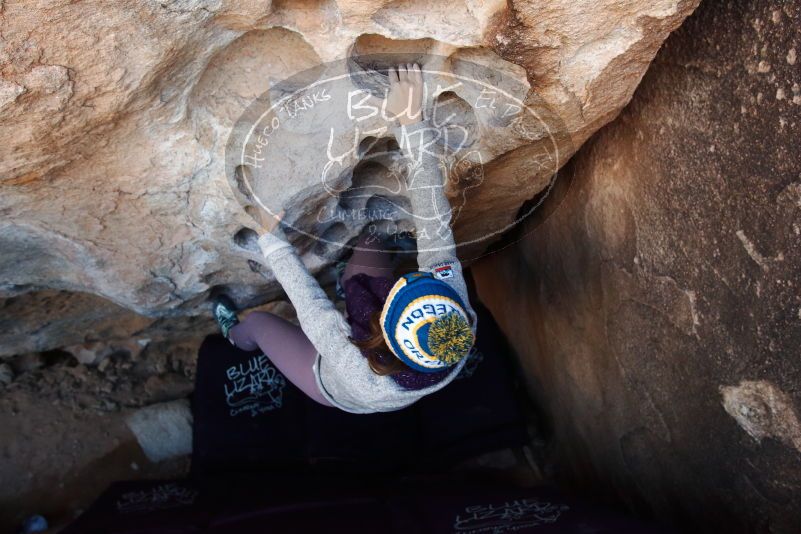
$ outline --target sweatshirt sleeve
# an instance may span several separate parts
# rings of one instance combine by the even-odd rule
[[[315,347],[321,353],[331,353],[339,350],[355,348],[349,340],[350,327],[344,317],[335,307],[314,277],[310,274],[293,247],[287,240],[281,229],[277,228],[271,233],[260,235],[258,242],[265,259],[296,310],[298,320],[303,331]]]
[[[300,325],[313,345],[318,348],[345,343],[350,344],[349,338],[350,328],[344,317],[335,307],[317,281],[308,271],[292,245],[288,242],[281,229],[277,228],[271,233],[266,233],[259,237],[259,245],[277,280],[281,285],[295,308]]]
[[[308,271],[292,245],[287,241],[281,229],[277,228],[272,232],[259,237],[259,245],[267,263],[294,306],[301,328],[319,353],[312,369],[321,394],[335,406],[350,413],[368,413],[397,410],[417,400],[399,392],[387,376],[379,376],[373,372],[359,349],[350,340],[351,329],[345,318],[334,306],[317,281]]]
[[[451,285],[457,292],[464,302],[474,330],[477,318],[469,302],[461,264],[455,252],[455,243],[451,228],[452,207],[444,192],[445,185],[440,165],[441,146],[437,143],[440,133],[428,119],[409,125],[395,126],[392,130],[402,151],[408,160],[410,172],[407,181],[407,189],[413,210],[418,252],[418,265],[420,270],[433,273],[435,277]]]

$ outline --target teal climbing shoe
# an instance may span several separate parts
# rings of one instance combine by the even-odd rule
[[[219,295],[214,300],[212,310],[214,317],[220,327],[222,334],[228,340],[230,329],[239,323],[239,320],[236,313],[233,301],[225,295]]]

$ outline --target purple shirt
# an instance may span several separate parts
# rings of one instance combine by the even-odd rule
[[[383,277],[375,277],[362,273],[351,276],[344,284],[347,320],[351,327],[351,337],[356,340],[363,340],[370,337],[370,328],[369,324],[370,316],[376,311],[380,311],[394,283],[391,279]],[[448,369],[432,373],[424,373],[410,369],[389,375],[398,385],[405,389],[418,390],[437,384],[449,374],[452,369]],[[386,357],[395,358],[394,354]],[[363,350],[362,355],[367,357]]]

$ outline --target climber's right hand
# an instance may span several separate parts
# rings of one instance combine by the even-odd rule
[[[423,79],[419,64],[400,64],[396,69],[389,69],[390,88],[386,99],[386,110],[389,120],[397,120],[402,125],[406,125],[421,121],[422,115]]]

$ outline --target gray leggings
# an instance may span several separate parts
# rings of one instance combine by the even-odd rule
[[[289,381],[318,403],[328,406],[332,406],[322,395],[316,383],[312,368],[318,352],[301,328],[270,312],[252,312],[237,325],[230,330],[229,337],[238,348],[248,351],[260,349]],[[363,235],[359,240],[351,257],[348,261],[341,280],[342,284],[356,274],[362,273],[372,276],[393,278],[393,267],[390,255],[382,250],[383,246],[379,240],[368,235]]]

